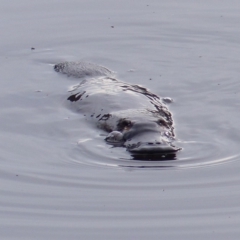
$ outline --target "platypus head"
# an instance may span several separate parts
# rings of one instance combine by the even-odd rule
[[[121,145],[127,148],[127,150],[133,155],[165,155],[172,154],[181,149],[176,147],[171,143],[174,139],[172,126],[168,126],[168,124],[162,119],[156,121],[144,121],[124,119],[120,119],[118,123],[117,130],[110,132],[106,139],[107,142],[114,145]]]

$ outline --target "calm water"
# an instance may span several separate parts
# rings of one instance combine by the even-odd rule
[[[0,233],[1,239],[168,239],[238,239],[240,235],[240,174],[240,126],[239,121],[240,77],[240,1],[234,1],[165,1],[73,1],[7,1],[3,0],[0,4],[1,21],[0,68],[1,72],[0,119]],[[104,132],[87,123],[82,116],[66,107],[67,90],[78,83],[77,79],[68,78],[53,71],[53,65],[60,61],[87,61],[100,64],[116,72],[117,78],[130,83],[143,85],[160,96],[171,97],[175,101],[168,106],[174,117],[177,136],[177,145],[183,148],[175,161],[133,161],[123,148],[110,148],[104,141]]]

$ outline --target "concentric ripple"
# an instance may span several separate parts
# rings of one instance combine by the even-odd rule
[[[176,153],[176,156],[167,156],[150,160],[140,160],[132,156],[122,147],[114,147],[107,145],[104,141],[102,136],[100,136],[96,139],[88,138],[79,140],[73,151],[69,152],[69,160],[79,164],[83,164],[102,167],[124,167],[147,168],[157,168],[161,169],[174,168],[192,168],[215,165],[224,163],[238,159],[240,155],[238,151],[235,152],[231,149],[229,149],[229,142],[225,141],[207,141],[203,142],[197,141],[177,141],[175,145],[182,147],[182,150]]]

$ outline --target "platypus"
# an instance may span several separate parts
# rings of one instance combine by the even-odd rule
[[[95,64],[83,62],[65,62],[59,63],[54,66],[55,71],[65,74],[70,77],[81,78],[81,82],[70,91],[70,95],[67,99],[73,106],[74,109],[84,115],[86,119],[92,121],[95,125],[108,133],[105,141],[110,145],[125,147],[127,151],[134,155],[147,155],[156,154],[163,155],[175,153],[181,149],[172,144],[175,138],[174,129],[173,118],[164,101],[164,98],[161,98],[147,89],[141,86],[131,84],[118,80],[113,72],[106,68]]]

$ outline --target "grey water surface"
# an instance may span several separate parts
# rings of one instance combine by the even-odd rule
[[[197,1],[186,0],[112,1],[108,0],[96,1],[91,0],[11,1],[2,0],[0,4],[1,21],[0,66],[1,73],[0,82],[0,234],[0,239],[185,239],[240,239],[240,110],[240,2],[219,0]],[[64,61],[80,61],[99,64],[116,72],[116,77],[131,84],[140,84],[161,97],[171,97],[174,102],[168,105],[175,121],[176,144],[183,148],[172,161],[134,161],[124,148],[113,148],[104,142],[105,133],[87,122],[81,114],[73,111],[66,106],[68,91],[80,81],[57,73],[53,69],[54,64]]]

